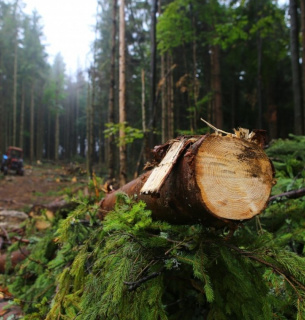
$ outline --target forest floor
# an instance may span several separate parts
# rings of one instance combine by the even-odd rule
[[[86,180],[85,176],[80,176],[79,173],[80,167],[72,166],[57,166],[50,164],[39,164],[41,165],[29,166],[25,166],[25,172],[24,176],[19,176],[13,173],[11,173],[5,176],[0,172],[0,210],[4,209],[9,210],[27,211],[32,205],[40,205],[47,204],[59,198],[63,198],[66,194],[71,193],[82,185],[86,185]]]
[[[19,176],[14,173],[10,173],[5,176],[0,172],[0,212],[3,210],[12,210],[21,211],[27,213],[33,205],[45,205],[58,200],[64,199],[66,195],[71,195],[77,192],[78,189],[86,190],[87,182],[85,172],[79,165],[69,165],[57,166],[50,164],[38,164],[34,166],[25,166],[25,172],[24,176]],[[22,314],[22,310],[19,306],[11,305],[11,298],[9,292],[4,288],[0,286],[0,319],[8,320],[9,319],[18,319]]]

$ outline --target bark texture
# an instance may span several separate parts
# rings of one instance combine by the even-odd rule
[[[173,164],[169,170],[166,154],[173,151],[171,147],[177,140],[171,141],[164,145],[155,148],[156,156],[165,159],[160,162],[157,168],[144,174],[138,178],[125,185],[120,189],[107,195],[101,202],[101,209],[103,216],[113,209],[117,192],[123,192],[139,200],[143,200],[151,211],[154,219],[167,221],[175,224],[201,223],[205,225],[219,226],[230,221],[237,221],[249,219],[258,214],[266,207],[274,181],[273,179],[274,173],[272,164],[259,144],[261,140],[256,134],[247,140],[232,136],[207,135],[188,139],[184,137],[180,138],[185,140],[183,150],[177,148],[177,155],[169,160]],[[163,171],[159,177],[164,180],[156,191],[156,183],[149,183],[152,187],[144,185],[155,170]]]

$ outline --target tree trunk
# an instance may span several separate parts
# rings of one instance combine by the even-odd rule
[[[269,138],[272,139],[276,139],[278,136],[277,131],[278,133],[278,125],[277,127],[278,121],[278,107],[276,103],[276,99],[277,89],[276,89],[274,81],[270,80],[268,85],[267,88],[267,102],[268,128]]]
[[[219,226],[225,223],[249,219],[260,213],[267,205],[271,189],[274,183],[274,176],[273,167],[269,159],[264,152],[260,144],[261,139],[260,132],[255,133],[254,137],[246,139],[239,137],[238,131],[236,136],[225,136],[215,135],[197,136],[190,138],[182,138],[155,148],[157,157],[167,152],[160,164],[153,170],[146,173],[121,188],[115,192],[109,193],[101,203],[101,209],[103,216],[114,208],[116,192],[124,192],[138,200],[142,200],[147,204],[147,208],[152,211],[153,218],[179,224],[192,223],[201,223],[207,225]]]
[[[52,131],[51,126],[52,128],[51,124],[52,120],[51,122],[51,112],[52,111],[48,110],[47,123],[47,149],[46,147],[47,155],[47,159],[51,159],[51,129]]]
[[[19,147],[22,148],[23,148],[23,140],[24,122],[24,116],[25,98],[25,86],[24,81],[22,81],[22,85],[21,100],[20,118],[20,124],[19,141]]]
[[[292,66],[293,89],[294,107],[294,133],[300,135],[303,133],[303,123],[302,106],[301,102],[302,100],[301,91],[301,87],[299,59],[299,49],[298,40],[299,42],[298,35],[299,37],[298,30],[297,5],[296,0],[290,0],[289,2],[290,24],[291,24],[290,31],[291,56]]]
[[[197,56],[196,29],[196,23],[195,16],[193,11],[193,7],[191,7],[192,9],[193,15],[192,20],[193,34],[192,54],[193,58],[193,90],[194,108],[192,117],[193,119],[193,126],[195,133],[197,130],[197,107],[199,91],[199,83],[197,80]]]
[[[173,73],[170,73],[168,78],[167,85],[167,107],[168,105],[167,112],[167,118],[168,122],[167,126],[168,132],[167,134],[169,140],[170,139],[174,138],[174,102]],[[171,54],[168,53],[167,58],[167,68],[169,71],[172,67],[173,63]]]
[[[144,69],[142,69],[141,74],[141,86],[142,84],[141,93],[141,98],[142,127],[143,133],[144,135],[143,144],[138,161],[138,165],[140,166],[142,155],[143,157],[143,162],[146,163],[149,158],[150,150],[150,149],[148,141],[148,133],[149,135],[146,125],[146,109],[145,104],[146,100],[145,89],[145,73]]]
[[[31,88],[31,93],[30,112],[30,162],[32,165],[32,163],[34,159],[34,81],[32,81]]]
[[[302,81],[303,87],[303,96],[304,98],[305,92],[305,0],[301,0],[300,2],[301,6],[301,22],[302,40],[302,75],[303,83]],[[303,98],[303,115],[305,115],[305,99]],[[303,125],[304,130],[305,128],[305,118],[304,116]]]
[[[102,168],[105,164],[105,154],[106,150],[105,149],[104,132],[105,128],[104,123],[105,125],[105,119],[102,108],[103,104],[103,101],[101,95],[102,91],[100,92],[99,93],[99,110],[98,114],[99,118],[98,137],[98,143],[99,147],[98,152],[98,163],[100,168]],[[101,91],[102,90],[102,86],[100,86]],[[97,113],[97,110],[94,111]]]
[[[38,160],[42,160],[43,156],[43,147],[44,127],[44,110],[42,92],[42,86],[41,89],[38,94],[38,103],[39,107],[37,111],[37,119],[36,124],[37,122],[36,130],[37,134],[36,135],[36,153],[35,153],[37,161]]]
[[[257,40],[258,57],[257,76],[257,89],[258,109],[258,121],[257,125],[260,130],[263,126],[262,123],[263,118],[262,113],[263,106],[262,101],[262,38],[259,32],[258,31]]]
[[[162,143],[166,143],[164,142],[167,141],[168,137],[167,136],[166,123],[167,119],[166,104],[166,98],[167,100],[166,93],[166,88],[164,84],[164,83],[159,84],[162,85],[161,92],[161,110],[162,118],[161,125]],[[163,53],[161,56],[161,76],[162,82],[166,82],[165,73],[165,58]]]
[[[110,78],[109,98],[108,113],[108,123],[115,123],[114,111],[115,101],[114,103],[115,79],[115,69],[116,47],[116,41],[117,25],[116,21],[117,11],[117,0],[113,0],[112,17],[112,25],[111,48],[111,55]],[[115,149],[114,136],[110,135],[108,139],[108,179],[113,179],[115,174],[114,175],[115,169],[115,159],[114,155],[115,153]]]
[[[59,153],[58,155],[59,147],[59,132],[60,128],[59,117],[59,110],[57,110],[55,117],[55,136],[54,153],[54,158],[55,162],[57,162],[59,158]]]
[[[4,111],[3,94],[3,68],[2,53],[0,49],[0,114],[3,115],[4,115]],[[0,151],[3,152],[4,148],[4,136],[5,134],[4,117],[1,116],[0,119]]]
[[[17,127],[17,78],[18,58],[18,33],[17,16],[17,12],[18,0],[15,2],[14,9],[14,17],[16,25],[15,35],[14,44],[14,55],[13,76],[13,125],[13,145],[16,146],[17,140],[17,135],[16,131]]]
[[[93,166],[95,158],[95,146],[94,125],[95,111],[96,91],[96,71],[95,66],[93,66],[92,77],[91,99],[90,104],[90,110],[89,117],[90,115],[89,123],[90,127],[89,131],[90,135],[88,142],[90,142],[90,152],[88,155],[90,158],[91,168],[90,175],[92,178],[93,170]]]
[[[14,65],[13,78],[14,76],[13,83],[13,145],[16,146],[17,140],[16,138],[17,134],[16,130],[17,128],[17,60],[17,50],[18,46],[17,41],[17,31],[16,34],[15,44],[14,53]]]
[[[149,134],[150,137],[149,142],[149,148],[153,147],[155,142],[156,116],[156,89],[156,51],[157,53],[156,46],[156,24],[157,4],[157,0],[152,0],[151,11],[151,19],[150,42],[150,98],[149,111],[151,119],[151,124]]]
[[[220,49],[218,45],[215,45],[211,46],[211,84],[213,95],[213,121],[214,123],[217,128],[222,128],[223,126],[222,101],[221,79],[220,72]]]
[[[119,50],[119,107],[119,122],[121,126],[119,131],[120,143],[119,152],[120,150],[120,172],[119,176],[120,186],[124,185],[127,180],[127,152],[125,135],[126,113],[125,90],[126,92],[125,75],[126,62],[125,51],[125,0],[121,0],[120,9],[120,24],[119,37],[120,41]]]
[[[93,170],[92,165],[93,167],[92,160],[92,155],[91,157],[92,152],[91,148],[92,144],[91,139],[92,139],[92,135],[91,131],[93,127],[92,126],[91,122],[92,116],[91,118],[92,110],[91,91],[93,90],[90,88],[90,84],[88,83],[87,101],[86,112],[86,130],[87,148],[86,161],[87,173],[91,178],[92,176]]]

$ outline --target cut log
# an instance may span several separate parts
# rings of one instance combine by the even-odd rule
[[[17,229],[19,228],[21,223],[25,221],[28,217],[28,216],[26,213],[18,211],[12,210],[0,210],[0,229],[1,227],[9,231],[12,230]]]
[[[14,269],[16,265],[22,261],[29,255],[29,251],[25,248],[21,249],[23,250],[17,250],[11,253],[10,256],[10,270],[7,269],[6,263],[8,258],[8,254],[4,254],[0,255],[0,274],[7,272]]]
[[[35,219],[35,225],[38,230],[44,230],[52,226],[52,221],[54,220],[56,212],[60,211],[58,210],[65,211],[72,211],[77,205],[77,203],[72,201],[67,201],[64,199],[57,199],[48,204],[42,205],[33,205],[28,214],[28,216],[34,219]]]
[[[160,168],[164,167],[162,160],[159,166],[127,184],[120,189],[107,195],[101,202],[101,210],[104,215],[111,211],[114,207],[117,192],[124,192],[138,200],[142,200],[147,203],[147,208],[151,210],[153,218],[168,221],[172,223],[202,223],[206,225],[218,225],[222,222],[247,220],[262,212],[267,204],[274,181],[274,170],[271,162],[257,141],[261,141],[260,137],[253,134],[249,134],[250,138],[246,139],[231,135],[224,136],[215,134],[192,138],[185,143],[185,137],[180,138],[184,147],[183,151],[178,148],[172,166],[167,166],[166,174]],[[161,171],[159,184],[156,171]],[[153,175],[152,183],[148,182]],[[172,148],[168,148],[170,154]],[[158,150],[163,150],[159,146]]]

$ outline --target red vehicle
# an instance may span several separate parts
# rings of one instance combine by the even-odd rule
[[[24,174],[23,161],[23,151],[21,148],[10,146],[7,150],[6,154],[3,155],[3,157],[0,170],[4,173],[5,176],[9,171],[15,171],[17,175],[22,175]]]

